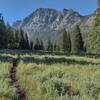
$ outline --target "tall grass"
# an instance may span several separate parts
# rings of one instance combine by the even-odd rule
[[[27,100],[100,100],[100,65],[92,64],[85,65],[77,64],[56,64],[46,65],[48,64],[44,64],[26,63],[20,62],[17,68],[17,76],[21,85],[25,89],[26,93]],[[86,60],[92,63],[94,61],[95,63],[99,62],[94,59],[93,60],[89,58],[81,58],[81,57],[76,59],[73,57],[72,57],[73,59],[78,60]]]
[[[11,64],[10,63],[6,63],[0,62],[0,100],[17,100],[16,90],[13,86],[12,87],[10,83],[11,81],[9,77],[10,73],[8,72],[10,72]]]

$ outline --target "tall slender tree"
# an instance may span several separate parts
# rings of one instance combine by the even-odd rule
[[[52,47],[51,39],[49,38],[48,37],[47,44],[47,51],[52,51],[53,48]]]
[[[98,1],[97,4],[98,4],[95,16],[95,24],[91,30],[89,32],[87,38],[87,42],[86,49],[88,53],[93,53],[100,54],[100,0],[96,0]]]
[[[19,49],[20,35],[20,31],[19,30],[15,30],[15,41],[16,49]]]
[[[67,33],[67,39],[66,43],[67,47],[67,52],[71,52],[71,39],[70,34]]]
[[[70,36],[66,30],[67,29],[63,29],[62,33],[61,31],[60,42],[60,50],[66,52],[64,51],[69,52],[71,51],[71,43]]]
[[[61,31],[60,42],[60,50],[62,51],[66,51],[67,47],[66,42],[67,44],[67,33],[65,29],[63,29],[62,33]]]
[[[20,40],[19,45],[19,49],[26,49],[26,41],[24,36],[24,32],[21,28],[20,31]]]
[[[95,16],[95,22],[94,27],[99,26],[100,26],[100,0],[97,0],[97,8]]]
[[[44,50],[44,44],[42,40],[40,40],[40,50]]]
[[[40,42],[38,38],[36,38],[34,48],[34,50],[40,50]]]
[[[8,35],[6,29],[7,31],[6,27],[5,22],[4,22],[2,14],[0,14],[0,48],[7,48],[8,42],[8,38],[7,40],[8,36],[7,38]]]
[[[72,53],[79,53],[83,51],[84,50],[83,46],[84,44],[81,33],[80,29],[78,25],[77,24],[74,28],[74,31],[73,31],[71,43]]]
[[[6,33],[7,31],[6,35],[7,33],[7,37],[6,41],[8,41],[8,47],[7,48],[11,49],[15,49],[16,47],[15,43],[15,39],[14,30],[13,32],[11,25],[10,27],[9,22],[6,27]]]
[[[34,48],[33,41],[30,41],[30,50],[34,50]]]
[[[30,49],[28,36],[26,32],[25,35],[25,49],[28,49],[26,50]]]

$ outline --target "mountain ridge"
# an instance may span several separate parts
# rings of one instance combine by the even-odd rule
[[[93,22],[94,17],[93,14],[84,16],[81,15],[77,12],[71,9],[70,10],[66,9],[64,9],[61,11],[55,10],[57,9],[45,8],[39,8],[34,11],[30,15],[26,17],[21,21],[17,21],[13,24],[13,28],[17,29],[21,28],[27,32],[30,39],[36,38],[39,37],[37,38],[42,38],[43,40],[49,38],[51,38],[52,41],[56,41],[59,37],[59,33],[62,29],[66,28],[67,30],[71,30],[76,24],[80,24],[80,28],[81,26],[84,30],[85,26],[87,29],[87,27],[91,27],[91,26]]]

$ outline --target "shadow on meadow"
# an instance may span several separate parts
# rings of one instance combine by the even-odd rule
[[[13,57],[7,56],[1,56],[0,54],[0,62],[10,62],[11,64]]]
[[[76,59],[77,60],[73,59],[62,58],[64,57],[60,58],[56,58],[52,57],[51,58],[49,57],[45,57],[41,59],[40,59],[33,57],[26,57],[19,59],[22,60],[22,61],[27,63],[28,62],[39,64],[41,63],[50,64],[60,63],[69,64],[75,64],[86,65],[93,64],[100,65],[100,63],[96,63],[87,61],[83,61],[81,60],[79,61]]]

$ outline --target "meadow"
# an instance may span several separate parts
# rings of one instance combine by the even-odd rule
[[[14,88],[11,84],[10,73],[11,63],[0,62],[0,100],[17,100],[16,88]]]
[[[21,100],[18,96],[16,92],[16,88],[12,85],[11,86],[10,71],[12,64],[12,59],[19,59],[19,63],[18,63],[16,71],[16,75],[18,82],[23,90],[25,91],[26,99],[27,100],[100,100],[100,59],[99,57],[91,56],[83,56],[69,55],[71,56],[62,55],[38,54],[28,54],[30,53],[23,54],[17,55],[19,54],[10,54],[0,53],[0,61],[1,59],[0,68],[0,100]]]
[[[54,55],[56,56],[50,55],[31,55],[31,59],[28,58],[30,58],[29,55],[23,55],[22,58],[24,57],[20,63],[18,64],[17,71],[17,76],[21,85],[25,89],[26,93],[27,100],[100,100],[100,62],[100,58],[73,56],[60,56]],[[27,60],[24,59],[26,58]],[[33,59],[33,63],[32,61]]]

